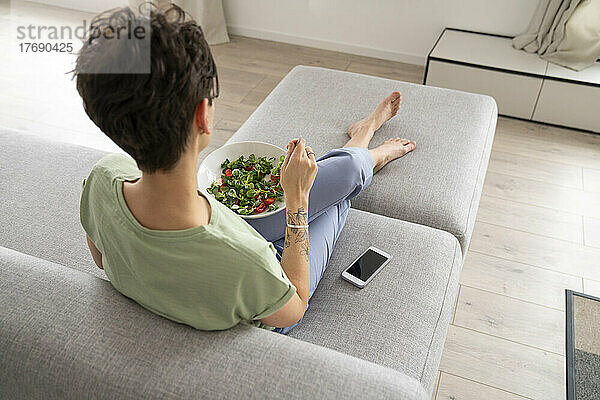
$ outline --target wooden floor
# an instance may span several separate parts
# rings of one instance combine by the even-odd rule
[[[600,296],[600,136],[500,117],[474,233],[461,277],[461,286],[445,347],[434,398],[441,400],[488,399],[564,399],[564,289],[569,288]],[[14,38],[15,24],[54,21],[76,23],[88,15],[59,9],[32,7],[14,0],[12,13],[0,13],[0,49],[10,60],[0,65],[0,125],[21,129],[37,135],[109,150],[116,149],[88,119],[83,111],[72,81],[65,74],[72,59],[65,55],[24,55],[17,52]],[[217,101],[215,141],[205,153],[219,146],[232,135],[292,67],[299,64],[314,65],[421,83],[423,67],[234,36],[231,43],[213,47],[222,82],[222,97]]]

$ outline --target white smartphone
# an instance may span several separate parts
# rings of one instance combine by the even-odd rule
[[[342,278],[347,281],[360,288],[364,288],[385,265],[391,260],[392,256],[385,252],[375,247],[371,246],[364,252],[345,270],[341,274]]]

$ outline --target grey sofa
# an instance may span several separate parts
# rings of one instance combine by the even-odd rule
[[[417,148],[410,156],[386,166],[355,201],[326,271],[302,323],[287,336],[243,325],[223,332],[201,332],[156,316],[115,291],[89,255],[77,213],[82,180],[103,153],[92,149],[47,141],[1,128],[0,185],[0,398],[312,398],[425,399],[431,396],[458,287],[459,275],[471,235],[495,129],[497,110],[492,98],[319,68],[295,67],[233,137],[230,141],[261,140],[283,146],[290,137],[304,136],[318,154],[344,144],[347,126],[365,115],[385,95],[395,89],[404,93],[400,114],[384,126],[374,139],[375,145],[389,136],[402,136],[417,140]],[[365,289],[359,290],[340,279],[340,272],[368,245],[375,245],[393,254],[393,260]]]

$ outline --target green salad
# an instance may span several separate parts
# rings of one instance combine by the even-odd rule
[[[271,211],[278,208],[277,202],[283,198],[283,190],[280,184],[280,168],[285,158],[282,154],[276,166],[277,158],[257,157],[251,153],[246,159],[243,155],[233,161],[226,160],[221,164],[222,176],[210,185],[207,191],[215,196],[215,198],[240,215],[260,214],[266,211]]]

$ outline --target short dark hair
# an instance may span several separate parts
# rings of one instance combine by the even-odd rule
[[[86,113],[101,130],[119,146],[134,158],[142,171],[149,173],[171,169],[180,158],[187,145],[196,107],[205,97],[210,103],[219,93],[218,75],[215,63],[201,27],[180,8],[174,4],[162,9],[150,4],[150,12],[145,16],[134,12],[128,7],[110,10],[95,17],[90,26],[90,35],[79,52],[74,72],[78,91],[82,98]],[[92,32],[118,31],[120,27],[135,25],[143,17],[149,22],[151,39],[150,73],[89,73],[89,66],[110,62],[118,62],[124,66],[123,57],[136,57],[136,49],[126,46],[135,46],[130,39],[115,45],[115,41],[92,39]]]

